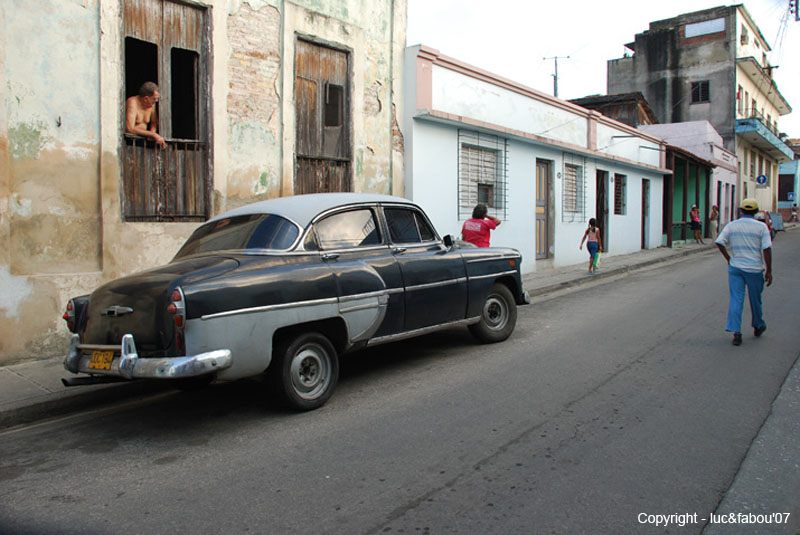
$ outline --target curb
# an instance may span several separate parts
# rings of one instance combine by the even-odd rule
[[[129,383],[119,383],[89,387],[69,387],[85,389],[81,391],[41,394],[44,399],[30,403],[30,399],[12,403],[0,410],[0,430],[5,430],[16,426],[28,424],[50,418],[65,416],[83,410],[100,408],[125,398],[152,394],[172,389],[170,386],[144,381],[133,381]]]
[[[584,276],[539,287],[526,290],[532,297],[545,295],[560,290],[582,286],[591,282],[625,273],[633,272],[657,264],[665,264],[682,259],[687,256],[700,253],[707,252],[716,251],[716,248],[694,248],[682,250],[666,257],[653,258],[645,261],[628,264],[602,271],[592,276]],[[532,276],[536,275],[535,271]]]

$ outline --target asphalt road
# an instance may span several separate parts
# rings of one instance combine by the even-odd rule
[[[800,301],[796,259],[800,257],[800,233],[782,233],[775,243],[775,284],[765,292],[766,334],[753,339],[746,311],[743,346],[733,347],[723,329],[727,304],[725,261],[714,251],[568,292],[536,299],[533,305],[521,308],[516,332],[507,343],[477,346],[466,330],[457,329],[352,355],[343,361],[340,386],[327,406],[311,413],[289,414],[264,400],[261,384],[252,381],[218,386],[197,393],[169,393],[0,433],[0,533],[276,533],[350,534],[417,533],[701,533],[734,478],[798,354],[797,305]],[[697,513],[698,522],[668,529],[638,522],[642,515]]]

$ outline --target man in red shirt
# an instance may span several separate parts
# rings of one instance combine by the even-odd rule
[[[462,227],[462,239],[479,247],[490,247],[490,231],[495,229],[501,222],[498,218],[488,214],[488,210],[485,204],[477,204],[473,210],[472,218],[465,221]]]

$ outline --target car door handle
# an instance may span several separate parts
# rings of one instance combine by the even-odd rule
[[[392,249],[393,254],[402,254],[406,252],[407,250],[407,248],[403,247],[396,247]]]
[[[339,258],[340,254],[338,253],[326,253],[322,255],[323,260],[334,260],[338,258]]]

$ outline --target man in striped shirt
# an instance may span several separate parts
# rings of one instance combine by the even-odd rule
[[[749,298],[754,336],[759,337],[766,329],[766,324],[763,318],[762,301],[761,297],[765,282],[768,287],[773,281],[772,272],[771,237],[767,225],[753,218],[759,209],[756,199],[748,198],[741,202],[742,217],[726,225],[715,241],[718,248],[727,261],[730,299],[725,331],[733,333],[733,345],[742,345],[741,320],[746,286]]]

